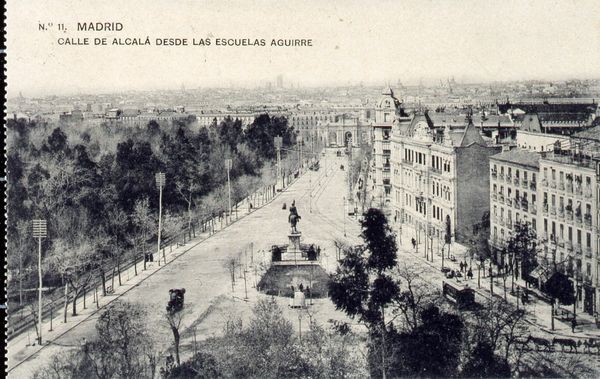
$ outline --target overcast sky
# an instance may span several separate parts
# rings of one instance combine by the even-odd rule
[[[600,0],[490,1],[236,1],[119,0],[87,1],[66,0],[58,1],[8,0],[7,70],[9,97],[22,92],[25,96],[84,92],[180,88],[183,83],[186,88],[264,84],[282,73],[285,82],[309,86],[355,83],[378,84],[400,80],[407,84],[416,83],[421,78],[426,83],[453,76],[460,81],[501,81],[517,79],[539,79],[600,78]],[[58,37],[84,38],[105,37],[138,37],[152,39],[163,37],[205,38],[211,35],[213,45],[209,47],[105,46],[57,46]],[[261,47],[222,47],[214,45],[214,38],[232,38],[267,39],[267,46],[272,38],[311,38],[314,47],[287,48]],[[76,32],[76,22],[121,22],[125,28],[119,32]],[[38,31],[39,22],[53,22],[53,28],[48,31]],[[64,23],[69,30],[66,34],[57,30],[57,23]]]

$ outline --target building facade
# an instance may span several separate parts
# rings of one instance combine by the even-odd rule
[[[488,175],[489,157],[499,152],[502,147],[487,144],[474,125],[471,118],[467,117],[464,128],[452,130],[449,126],[436,127],[426,112],[418,112],[410,122],[399,122],[394,124],[392,138],[392,203],[394,218],[401,238],[413,238],[418,242],[428,242],[433,250],[434,241],[441,247],[447,235],[453,241],[461,241],[471,233],[473,225],[480,222],[483,216],[489,209]]]
[[[503,250],[516,222],[528,222],[537,234],[538,246],[536,259],[539,269],[534,277],[540,286],[555,270],[563,272],[572,280],[575,291],[577,309],[597,317],[600,309],[600,262],[598,258],[600,247],[598,228],[600,217],[600,188],[598,184],[600,176],[600,126],[571,136],[570,150],[556,149],[552,151],[536,152],[517,149],[496,155],[490,159],[490,193],[491,215],[490,244],[497,250]]]
[[[375,111],[375,119],[372,125],[373,131],[373,143],[371,167],[370,174],[371,178],[373,199],[378,206],[387,210],[387,206],[390,200],[391,188],[391,145],[392,123],[394,119],[396,111],[393,95],[391,88],[387,88],[382,91],[381,97],[377,104]]]
[[[531,151],[519,149],[513,149],[490,157],[490,244],[496,253],[503,250],[517,223],[528,223],[533,230],[537,230],[538,200],[537,184],[539,173],[539,166],[540,154]],[[497,260],[503,260],[500,255]]]

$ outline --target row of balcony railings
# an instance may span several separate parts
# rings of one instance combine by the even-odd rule
[[[525,178],[520,178],[519,176],[515,176],[514,178],[510,175],[502,173],[498,173],[492,169],[491,175],[494,180],[499,179],[504,181],[507,183],[522,187],[522,188],[534,191],[537,189],[536,183],[534,180],[530,180]]]
[[[593,196],[592,186],[589,184],[584,185],[579,181],[575,181],[574,184],[572,180],[562,181],[549,180],[545,178],[541,182],[543,187],[547,187],[553,189],[557,189],[572,194],[589,198]]]

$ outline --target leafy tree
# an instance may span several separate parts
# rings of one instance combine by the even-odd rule
[[[366,324],[373,336],[379,336],[381,340],[381,366],[382,375],[386,377],[385,309],[399,293],[398,285],[387,271],[396,265],[396,253],[397,249],[394,235],[383,212],[378,209],[372,208],[365,213],[361,222],[362,231],[361,236],[365,242],[362,247],[348,250],[344,258],[339,261],[339,265],[329,284],[329,296],[338,310],[343,310],[351,317],[358,317],[360,321]]]
[[[462,371],[462,376],[469,378],[506,378],[511,376],[511,368],[508,362],[505,358],[499,357],[494,353],[494,349],[486,342],[479,342],[476,346],[471,354],[470,358],[466,363]]]
[[[56,154],[61,153],[69,153],[68,145],[67,136],[60,128],[56,128],[48,138],[47,142],[47,146],[50,153]]]
[[[559,302],[565,305],[572,305],[575,301],[575,295],[573,285],[572,283],[566,275],[560,272],[554,272],[545,284],[544,287],[545,291],[553,298],[559,300]]]
[[[534,230],[530,228],[529,224],[525,223],[515,223],[512,235],[507,242],[507,251],[514,256],[514,259],[521,264],[521,277],[525,280],[537,265],[536,254],[536,235]]]
[[[421,324],[411,332],[399,333],[394,329],[389,330],[390,350],[391,350],[389,367],[390,377],[453,377],[458,376],[461,352],[462,335],[464,331],[464,325],[459,316],[440,311],[436,306],[432,305],[421,312]],[[371,354],[370,365],[372,376],[377,372],[377,358]]]

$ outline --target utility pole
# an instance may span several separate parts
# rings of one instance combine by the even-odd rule
[[[157,249],[158,263],[160,267],[160,260],[161,240],[162,218],[162,198],[163,188],[166,181],[165,177],[165,173],[160,172],[155,175],[156,183],[159,188],[159,215],[158,226]],[[166,257],[163,252],[163,260],[166,265]]]
[[[231,209],[232,211],[231,202],[231,194],[230,175],[230,171],[232,167],[232,160],[233,159],[229,158],[225,160],[225,163],[227,172],[228,192],[228,212],[230,220],[231,222]]]
[[[246,275],[247,271],[245,267],[243,272],[244,276],[244,280],[245,294],[245,300],[249,299],[248,298],[247,287]]]
[[[278,137],[274,137],[274,145],[276,149],[277,161],[277,173],[276,177],[277,177],[276,181],[278,184],[280,179],[281,173],[281,158],[280,153],[282,146],[282,137],[280,136],[276,136]]]
[[[309,173],[309,213],[312,213],[312,169],[309,168],[310,172]]]
[[[47,238],[47,224],[46,220],[41,220],[33,220],[33,237],[38,239],[38,273],[39,281],[38,304],[38,345],[42,345],[42,285],[43,287],[42,278],[41,255],[42,242],[42,238]]]

